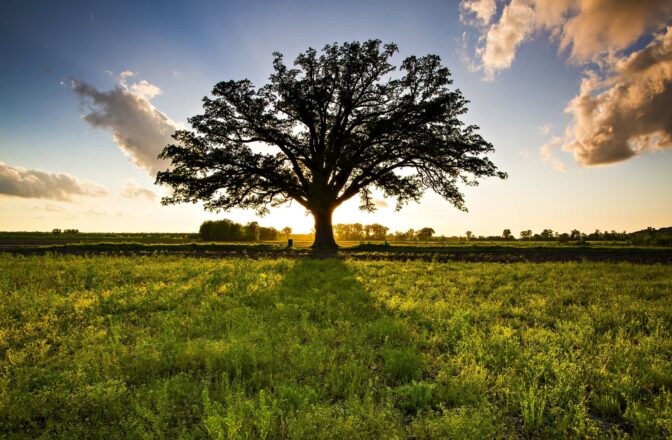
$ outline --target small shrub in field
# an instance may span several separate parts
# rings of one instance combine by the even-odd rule
[[[436,384],[419,382],[421,383],[413,381],[412,383],[400,386],[394,390],[395,406],[407,414],[415,414],[428,408],[432,405],[434,399],[433,394]]]
[[[402,384],[421,377],[423,366],[423,361],[422,354],[413,348],[403,348],[399,349],[389,349],[383,352],[383,356],[384,362],[383,371],[388,380],[392,384]]]

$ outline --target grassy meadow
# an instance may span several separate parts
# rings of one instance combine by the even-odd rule
[[[226,439],[322,438],[347,439],[396,438],[668,438],[672,433],[672,266],[622,263],[455,263],[279,259],[200,259],[169,256],[91,257],[50,255],[25,257],[0,254],[0,438],[205,438]]]

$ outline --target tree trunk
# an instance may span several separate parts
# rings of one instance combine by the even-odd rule
[[[337,245],[334,238],[332,223],[332,217],[333,209],[325,209],[323,210],[318,210],[312,211],[315,222],[315,240],[312,246],[315,249],[337,249]]]

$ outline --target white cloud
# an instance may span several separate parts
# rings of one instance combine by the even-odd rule
[[[531,34],[534,24],[534,12],[528,0],[512,0],[510,4],[505,7],[499,21],[490,27],[485,36],[485,46],[479,49],[477,53],[481,56],[483,70],[485,74],[485,78],[489,80],[493,79],[497,71],[510,68],[515,56],[518,46]]]
[[[552,124],[548,124],[548,123],[538,127],[539,131],[542,135],[548,135],[550,132],[552,128]]]
[[[25,168],[9,166],[0,161],[0,194],[26,198],[49,199],[63,201],[73,201],[75,196],[84,196],[99,197],[108,194],[105,188],[93,182],[80,180],[74,176],[64,173],[52,173],[39,170],[30,170]]]
[[[150,83],[145,80],[141,80],[141,81],[130,86],[130,90],[135,94],[143,97],[148,100],[162,93],[160,88]]]
[[[137,74],[126,70],[120,74],[120,84],[110,91],[101,91],[84,81],[72,80],[71,84],[74,92],[79,96],[86,110],[83,119],[93,127],[111,131],[115,142],[134,164],[146,170],[151,176],[155,176],[156,172],[168,168],[169,162],[156,158],[165,146],[173,142],[171,136],[178,128],[177,124],[153,106],[149,100],[161,92],[160,88],[144,80],[129,85],[125,80]]]
[[[151,200],[156,200],[156,194],[152,191],[148,189],[142,187],[133,179],[128,179],[122,189],[122,195],[128,198],[139,199],[143,198]]]
[[[496,13],[497,10],[495,0],[466,0],[461,3],[461,19],[464,23],[469,21],[469,16],[473,14],[480,22],[482,24],[489,24]]]
[[[558,171],[566,171],[566,165],[554,156],[554,150],[560,148],[563,142],[563,138],[559,136],[553,136],[549,141],[540,147],[539,151],[542,158],[547,163],[553,168]]]

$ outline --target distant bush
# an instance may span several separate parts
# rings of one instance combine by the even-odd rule
[[[629,234],[629,238],[628,240],[631,244],[640,245],[672,245],[672,227],[662,228],[656,229],[652,227],[648,227],[647,229],[639,231]]]
[[[277,228],[269,227],[260,227],[259,230],[260,234],[259,239],[262,240],[276,240],[280,239],[281,232],[276,229]]]
[[[214,221],[206,221],[202,223],[199,229],[199,235],[202,240],[211,241],[243,241],[252,242],[262,240],[277,240],[280,234],[277,229],[270,227],[262,227],[256,222],[250,222],[246,226],[228,219]]]

